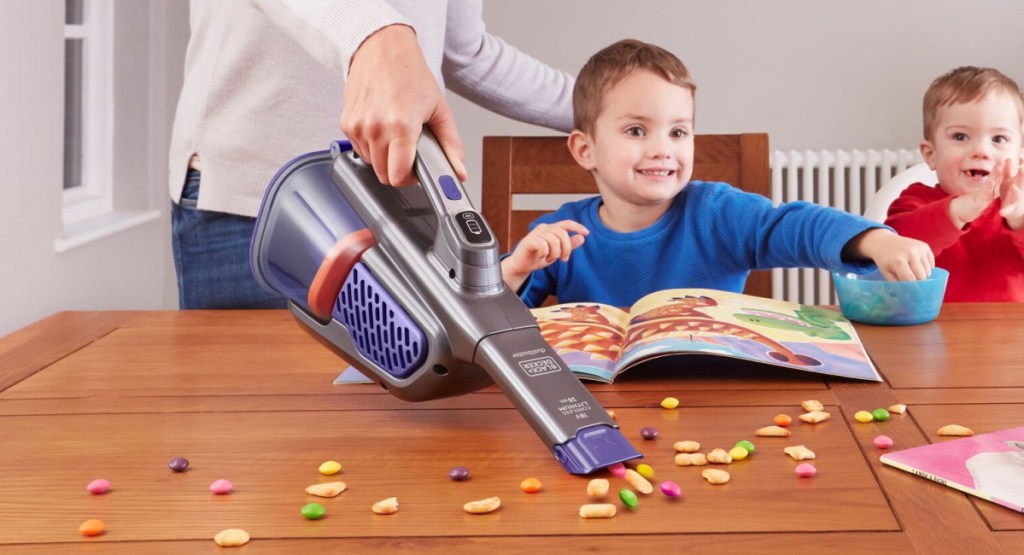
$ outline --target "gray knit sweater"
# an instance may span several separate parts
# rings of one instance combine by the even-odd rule
[[[484,107],[511,118],[564,131],[571,129],[572,76],[543,64],[486,32],[482,16],[482,0],[191,0],[191,37],[186,55],[184,81],[178,105],[169,154],[169,188],[171,199],[178,203],[190,156],[197,153],[202,163],[202,182],[198,205],[202,209],[255,217],[264,191],[275,172],[289,160],[305,152],[324,149],[341,135],[338,123],[342,106],[344,82],[352,55],[365,38],[382,27],[396,23],[412,25],[434,76],[451,90]]]

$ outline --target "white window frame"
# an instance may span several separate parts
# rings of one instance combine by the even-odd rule
[[[79,25],[65,25],[65,39],[81,39],[83,52],[82,89],[82,136],[81,185],[63,191],[63,225],[67,226],[113,212],[113,127],[114,123],[113,96],[113,57],[114,11],[113,0],[83,0],[83,23]]]

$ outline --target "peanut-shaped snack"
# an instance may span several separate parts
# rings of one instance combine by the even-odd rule
[[[599,478],[590,480],[587,487],[587,493],[588,497],[595,500],[599,500],[605,498],[607,495],[609,490],[610,484],[608,480]]]
[[[626,469],[624,478],[634,489],[643,494],[649,494],[653,492],[653,485],[648,480],[633,469]]]
[[[682,441],[676,442],[673,446],[674,450],[680,453],[695,453],[699,451],[701,446],[699,442],[687,440],[688,441]]]
[[[722,448],[716,448],[707,454],[707,461],[711,463],[720,464],[731,464],[732,460],[732,456]]]
[[[305,490],[305,493],[316,496],[328,498],[332,498],[335,497],[346,490],[347,486],[344,482],[336,481],[316,484],[308,486]]]
[[[952,424],[941,427],[937,432],[939,436],[973,436],[974,432],[969,428],[959,425]]]
[[[382,515],[389,515],[397,512],[399,504],[396,497],[391,497],[382,500],[374,504],[371,509],[374,513]]]
[[[612,504],[585,504],[580,507],[579,514],[581,518],[589,519],[598,518],[610,518],[615,516],[616,512],[616,506]]]
[[[823,404],[820,401],[816,400],[806,400],[801,402],[801,406],[805,412],[822,411],[824,408]]]
[[[703,453],[679,453],[675,455],[674,461],[677,466],[703,466],[708,464],[708,461],[706,457]]]
[[[789,446],[784,448],[784,452],[796,461],[807,460],[811,460],[816,458],[815,453],[802,444],[797,446]]]
[[[789,437],[791,434],[790,430],[779,426],[768,426],[756,430],[755,435],[763,437]]]
[[[820,410],[816,410],[799,415],[798,418],[803,422],[815,424],[826,420],[830,418],[830,413]]]
[[[718,469],[709,469],[702,470],[702,477],[712,484],[718,485],[727,483],[730,479],[730,474],[726,471]]]
[[[244,529],[225,529],[215,535],[214,540],[219,546],[226,547],[234,547],[246,544],[250,539],[250,535]]]
[[[500,498],[496,496],[480,500],[467,502],[463,507],[467,513],[476,514],[484,514],[492,512],[499,508],[501,503]]]

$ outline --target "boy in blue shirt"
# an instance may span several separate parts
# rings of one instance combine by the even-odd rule
[[[927,244],[900,236],[864,218],[805,202],[794,202],[775,207],[765,197],[741,191],[725,183],[690,181],[693,163],[694,84],[684,63],[664,49],[635,40],[622,40],[598,52],[582,67],[574,89],[574,128],[567,143],[576,161],[593,175],[601,196],[566,204],[532,223],[530,232],[501,263],[505,282],[519,293],[528,306],[539,306],[550,294],[561,302],[596,302],[628,307],[644,295],[661,289],[691,287],[741,292],[750,270],[778,267],[817,267],[862,272],[870,268],[872,260],[889,280],[925,279],[935,263]]]

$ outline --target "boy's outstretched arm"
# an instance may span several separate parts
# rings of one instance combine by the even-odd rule
[[[874,262],[887,280],[894,281],[909,281],[925,279],[929,276],[935,263],[931,248],[925,243],[918,240],[900,236],[887,229],[881,228],[874,228],[865,231],[852,238],[843,248],[842,256],[843,260],[861,259],[869,259]]]
[[[1013,160],[1007,159],[1003,166],[1006,178],[999,187],[999,194],[1001,201],[1000,214],[1005,220],[1008,227],[1016,232],[1024,229],[1024,158],[1015,164]]]
[[[559,259],[567,261],[572,251],[584,243],[585,237],[590,231],[581,224],[572,220],[564,220],[550,224],[540,223],[523,238],[510,255],[501,261],[503,279],[511,290],[518,290],[533,271],[546,267]]]

